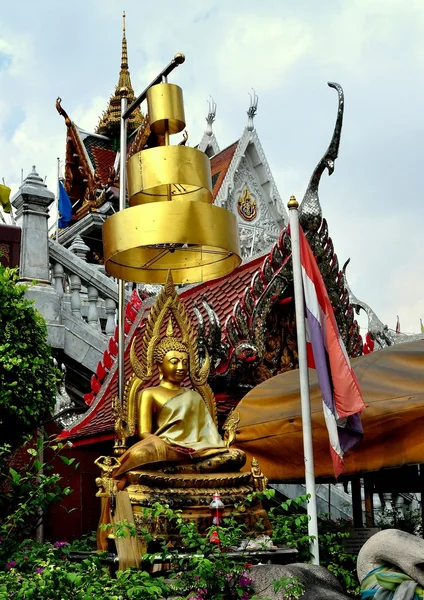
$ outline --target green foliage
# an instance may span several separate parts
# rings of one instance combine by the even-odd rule
[[[198,534],[194,524],[183,519],[181,512],[172,510],[167,506],[156,504],[150,509],[145,509],[143,517],[149,520],[166,518],[179,536],[180,542],[176,548],[151,537],[147,530],[143,533],[147,542],[155,542],[157,551],[143,556],[144,565],[158,561],[167,564],[166,578],[149,575],[149,569],[119,571],[113,576],[103,563],[104,553],[89,554],[77,563],[70,561],[70,553],[74,550],[87,552],[91,545],[85,540],[69,544],[62,542],[39,544],[27,540],[8,552],[2,552],[3,561],[0,565],[0,599],[40,599],[61,600],[67,598],[78,600],[99,600],[105,598],[120,600],[155,599],[172,597],[181,600],[265,600],[268,588],[253,596],[249,567],[256,557],[240,549],[247,536],[245,527],[232,518],[225,518],[221,527],[213,525],[204,535]],[[303,510],[307,495],[286,502],[270,511],[275,540],[297,548],[300,561],[308,562],[310,538],[307,533],[308,518]],[[355,594],[357,581],[350,569],[354,564],[344,550],[344,541],[348,534],[343,530],[348,524],[325,520],[320,525],[320,545],[321,561],[344,585],[347,593]],[[295,600],[303,597],[306,589],[297,577],[283,577],[268,587],[284,593],[285,597]],[[135,536],[136,532],[132,524],[122,520],[112,527],[113,534],[118,537]],[[17,469],[9,474],[11,485],[21,485],[26,476]],[[256,502],[256,493],[247,502]],[[29,451],[28,455],[37,460],[35,455]]]
[[[26,286],[19,284],[17,270],[0,266],[0,439],[15,447],[19,446],[24,434],[31,431],[50,414],[54,406],[58,371],[51,360],[51,349],[47,342],[46,326],[42,317],[34,307],[32,302],[25,298]]]
[[[239,547],[242,540],[246,537],[245,526],[230,518],[224,518],[222,527],[213,525],[206,531],[206,535],[200,535],[197,531],[194,522],[185,522],[179,511],[173,511],[166,506],[156,504],[150,509],[145,509],[143,517],[147,519],[156,519],[165,515],[174,529],[178,532],[184,552],[164,544],[158,553],[144,555],[144,560],[154,562],[159,558],[170,565],[169,575],[173,580],[173,594],[178,593],[192,600],[246,600],[251,598],[251,579],[247,570],[247,555],[242,552],[232,554],[228,551]],[[146,530],[144,534],[147,542],[153,541],[150,535]]]
[[[71,489],[63,483],[60,476],[54,472],[53,465],[55,458],[59,456],[66,445],[59,443],[54,443],[40,435],[29,439],[14,463],[11,447],[7,444],[0,446],[0,479],[2,483],[0,487],[0,560],[7,561],[7,558],[21,540],[31,536],[42,521],[44,513],[51,504],[58,502],[65,496],[71,494]],[[44,460],[43,456],[48,456],[48,461]],[[79,466],[72,463],[72,468]]]
[[[376,527],[380,527],[382,529],[395,528],[416,535],[421,535],[422,529],[421,509],[416,509],[416,510],[405,508],[402,509],[394,507],[381,513],[375,520]]]
[[[61,600],[65,598],[71,600],[98,600],[106,598],[110,600],[153,600],[169,597],[170,587],[163,578],[154,578],[144,571],[128,570],[117,573],[115,578],[111,578],[109,570],[102,562],[102,554],[93,554],[76,563],[70,561],[69,556],[74,547],[64,542],[39,544],[28,539],[10,558],[4,571],[0,572],[0,600]]]
[[[347,553],[345,543],[350,534],[346,530],[351,526],[350,522],[341,520],[335,521],[324,515],[319,519],[319,542],[320,564],[325,567],[336,576],[348,594],[357,595],[359,591],[359,584],[356,574],[356,557]],[[311,558],[310,549],[310,542],[311,538],[308,534],[308,516],[303,509],[309,498],[307,494],[285,502],[269,511],[269,516],[273,530],[273,537],[275,541],[296,548],[299,554],[299,562],[309,562]]]
[[[274,592],[282,591],[287,598],[299,599],[304,595],[305,591],[305,587],[303,583],[296,577],[292,577],[282,576],[281,578],[273,583]]]
[[[102,524],[99,528],[104,531],[110,530],[116,538],[135,537],[137,533],[135,525],[131,523],[124,519],[120,521],[113,524]]]

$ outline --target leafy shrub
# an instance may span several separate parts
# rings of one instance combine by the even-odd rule
[[[59,475],[53,471],[53,463],[58,456],[64,460],[69,467],[74,468],[78,467],[72,458],[65,457],[60,454],[66,444],[52,442],[41,435],[35,438],[29,438],[26,445],[20,450],[17,457],[13,454],[10,446],[6,444],[0,446],[0,527],[0,560],[6,561],[7,557],[22,540],[33,535],[38,526],[42,523],[44,513],[50,505],[61,500],[65,496],[71,493],[69,486],[65,485]],[[49,460],[45,461],[40,457],[49,455]]]
[[[319,541],[320,564],[325,567],[336,576],[347,593],[355,595],[359,594],[359,584],[356,574],[356,557],[347,553],[345,543],[350,534],[346,530],[351,526],[350,522],[342,520],[332,520],[325,515],[320,517],[318,525]],[[269,516],[273,530],[273,537],[276,542],[288,545],[298,550],[299,562],[307,562],[311,561],[310,546],[310,537],[308,533],[308,516],[302,507],[308,502],[309,495],[303,495],[294,499],[290,499],[278,506],[270,509]]]
[[[50,346],[47,342],[47,334],[46,325],[41,315],[33,306],[33,302],[25,298],[26,286],[18,283],[17,269],[6,268],[0,264],[0,439],[14,448],[19,446],[25,434],[34,430],[51,412],[54,406],[58,371],[52,362]]]
[[[69,561],[69,555],[73,546],[63,542],[39,544],[32,541],[26,541],[17,552],[13,553],[0,576],[0,600],[47,600],[61,600],[65,598],[72,600],[98,600],[106,598],[110,600],[154,600],[169,596],[170,588],[163,578],[153,578],[145,571],[128,570],[117,573],[115,578],[111,577],[108,568],[101,563],[102,555],[93,554],[77,563]]]
[[[416,535],[421,535],[422,529],[422,525],[421,510],[419,509],[400,508],[394,507],[393,509],[383,511],[376,517],[375,522],[376,526],[382,529],[395,528]]]

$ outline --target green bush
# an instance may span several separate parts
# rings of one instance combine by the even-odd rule
[[[40,434],[38,437],[29,439],[26,444],[19,452],[18,457],[14,457],[9,445],[0,446],[0,540],[0,564],[8,561],[10,556],[22,540],[31,536],[42,522],[45,512],[51,504],[58,502],[65,496],[70,494],[71,490],[54,471],[53,465],[56,457],[62,458],[70,468],[78,468],[74,461],[60,454],[66,444],[53,442]],[[49,460],[41,459],[45,455]]]
[[[61,600],[65,598],[71,600],[98,600],[102,599],[115,600],[153,600],[169,596],[170,586],[161,578],[153,578],[145,571],[128,570],[117,573],[115,578],[111,578],[109,570],[101,561],[102,555],[93,554],[79,562],[70,562],[69,554],[73,547],[65,542],[39,544],[30,540],[22,544],[21,548],[11,556],[0,576],[0,600]]]
[[[54,407],[58,372],[52,361],[50,346],[47,342],[47,334],[46,325],[41,315],[33,306],[33,302],[25,298],[26,286],[18,283],[17,270],[0,266],[0,439],[14,448],[19,446],[25,434],[32,431],[50,414]]]
[[[319,518],[318,528],[320,563],[335,575],[347,593],[353,595],[358,595],[360,590],[359,583],[356,573],[356,557],[346,552],[346,540],[349,536],[348,529],[351,525],[350,521],[340,520],[332,520],[325,515]],[[309,519],[303,507],[307,503],[309,496],[305,495],[294,499],[290,499],[280,505],[270,509],[269,516],[273,530],[273,538],[276,542],[288,545],[298,550],[299,562],[310,562],[311,557],[310,550],[310,537],[308,533],[308,523]]]

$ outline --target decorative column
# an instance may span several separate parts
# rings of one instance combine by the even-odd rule
[[[32,171],[23,182],[11,202],[16,211],[16,220],[22,231],[20,267],[19,272],[20,280],[30,284],[35,281],[35,285],[30,285],[26,293],[27,297],[35,301],[35,305],[47,323],[48,341],[54,348],[64,348],[64,331],[61,322],[61,297],[51,284],[49,269],[49,250],[48,229],[49,207],[55,199],[54,193],[48,190],[42,179],[36,171],[34,166]]]
[[[41,178],[36,171],[34,166],[32,171],[22,183],[18,191],[13,197],[11,202],[16,211],[16,223],[22,228],[20,271],[20,280],[27,281],[35,281],[50,285],[49,272],[48,237],[48,227],[49,207],[53,202],[55,197],[53,192],[49,191]]]

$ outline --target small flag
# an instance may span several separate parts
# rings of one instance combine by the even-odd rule
[[[59,181],[59,193],[58,208],[60,216],[58,223],[58,227],[61,229],[65,229],[72,218],[72,207],[71,202],[67,193],[61,181]]]
[[[323,400],[323,410],[328,431],[334,471],[336,478],[343,472],[343,455],[356,444],[363,436],[360,413],[365,407],[357,380],[338,329],[333,310],[326,288],[314,256],[301,228],[299,228],[302,275],[306,312],[306,323],[308,366],[316,369]]]
[[[399,316],[397,316],[396,331],[397,335],[398,334],[401,332],[400,327],[400,323]]]
[[[375,344],[369,332],[367,332],[365,336],[365,342],[363,346],[363,353],[366,354],[373,352]]]
[[[11,188],[5,185],[0,184],[0,204],[2,207],[4,212],[10,214],[12,211],[12,207],[10,201],[10,196]]]
[[[423,319],[420,319],[421,333],[424,333],[424,326],[422,320]]]

